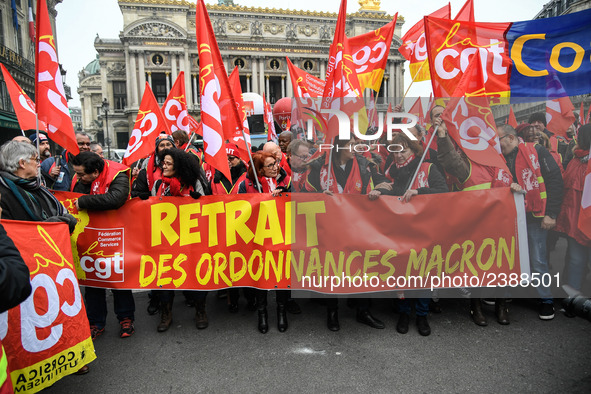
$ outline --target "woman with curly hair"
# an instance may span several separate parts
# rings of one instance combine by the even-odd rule
[[[168,149],[160,152],[160,158],[162,165],[162,175],[161,179],[155,182],[151,192],[152,196],[172,196],[183,197],[190,196],[198,199],[201,195],[210,194],[208,186],[201,169],[199,161],[196,156],[177,149]],[[172,322],[172,305],[175,294],[173,290],[159,290],[158,293],[160,301],[161,320],[157,328],[157,332],[163,332],[169,329]],[[207,328],[208,324],[207,316],[205,310],[205,306],[207,291],[192,291],[185,295],[193,298],[196,309],[196,327],[199,329]]]

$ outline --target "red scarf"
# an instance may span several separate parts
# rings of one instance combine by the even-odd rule
[[[98,177],[93,181],[91,185],[89,194],[93,195],[106,194],[112,181],[122,172],[127,173],[129,180],[130,178],[130,168],[122,164],[108,160],[104,160],[105,165],[102,171],[100,172]],[[78,181],[77,175],[74,175],[71,185],[71,191],[73,191]]]
[[[189,196],[191,191],[193,191],[193,187],[190,186],[188,187],[181,185],[180,180],[175,177],[171,178],[167,177],[162,177],[161,179],[162,181],[160,186],[157,191],[156,196],[164,196],[162,195],[170,196]],[[166,192],[168,188],[168,194]]]
[[[344,188],[341,193],[339,190],[338,184],[333,170],[331,167],[331,177],[330,182],[327,178],[327,169],[328,165],[323,166],[320,172],[320,183],[323,191],[328,190],[336,194],[361,194],[364,192],[362,189],[363,182],[361,178],[360,168],[357,161],[354,157],[351,170]]]
[[[546,190],[541,173],[539,161],[537,153],[533,144],[528,143],[519,144],[515,164],[515,170],[518,184],[523,188],[526,193],[525,198],[526,212],[530,212],[537,217],[543,217],[545,213],[546,203],[546,198],[541,196]],[[542,180],[541,184],[538,180]]]

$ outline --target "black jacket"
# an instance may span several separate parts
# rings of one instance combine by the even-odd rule
[[[357,160],[360,172],[360,176],[362,181],[362,194],[365,194],[367,187],[374,179],[378,177],[378,170],[376,165],[363,156],[355,155],[353,160]],[[319,192],[323,192],[320,182],[320,172],[325,162],[325,157],[322,156],[310,164],[311,171],[309,177],[310,184]],[[339,167],[333,159],[332,164],[334,173],[337,181],[341,186],[345,185],[351,171],[353,162],[352,159],[348,162],[344,170]]]
[[[87,194],[78,198],[78,204],[81,209],[93,210],[98,211],[117,209],[124,205],[128,198],[130,189],[129,182],[129,176],[125,173],[119,173],[111,183],[106,194],[89,195],[91,186],[91,184],[85,184],[79,181],[77,183],[74,187],[73,191],[78,193]]]
[[[16,306],[27,298],[31,293],[30,275],[29,270],[13,242],[8,236],[2,224],[0,222],[0,313]]]
[[[5,172],[0,172],[0,206],[2,210],[1,218],[5,219],[30,221],[65,222],[69,227],[70,233],[73,232],[77,221],[55,197],[43,186],[29,187],[21,186],[18,182],[19,179],[13,175]],[[9,181],[13,182],[17,195],[9,185]]]
[[[409,184],[418,166],[420,160],[417,156],[414,160],[404,167],[398,169],[395,165],[390,168],[389,175],[394,181],[392,186],[392,190],[379,189],[382,193],[387,195],[402,196],[409,187]],[[417,190],[419,194],[432,194],[449,192],[445,179],[438,169],[436,165],[432,163],[428,176],[428,181],[429,187],[419,187]]]

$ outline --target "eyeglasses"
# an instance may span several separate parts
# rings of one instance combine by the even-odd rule
[[[304,155],[299,155],[293,154],[292,156],[296,157],[304,161],[308,159],[310,156],[310,154]]]
[[[32,157],[29,160],[35,161],[38,165],[41,161],[41,159],[37,157]]]
[[[169,161],[163,161],[162,164],[162,166],[172,166],[170,167],[174,166],[174,163]]]
[[[76,143],[80,146],[90,146],[90,142],[78,142]]]
[[[232,161],[238,159],[238,157],[234,156],[228,156],[228,161]]]
[[[505,138],[509,136],[511,134],[505,134],[504,136],[500,137],[499,136],[499,141],[500,141]]]
[[[277,163],[276,161],[268,165],[265,165],[262,167],[270,169],[273,168],[278,165],[278,161]]]

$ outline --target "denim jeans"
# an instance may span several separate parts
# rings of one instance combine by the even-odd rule
[[[580,244],[574,239],[570,237],[567,237],[568,247],[567,274],[567,284],[575,289],[580,291],[587,272],[587,268],[591,255],[590,251],[591,249]]]
[[[541,277],[549,274],[550,276],[546,250],[547,235],[548,231],[541,228],[541,223],[538,221],[527,223],[528,244],[529,250],[530,263],[531,273],[538,273]],[[545,287],[540,284],[536,289],[543,303],[553,303],[552,293],[551,292],[550,287]]]
[[[159,299],[161,304],[173,303],[176,291],[174,290],[154,290],[154,292]],[[187,299],[188,300],[195,302],[201,301],[205,301],[208,293],[208,291],[182,291]]]
[[[90,325],[94,325],[100,328],[104,328],[106,324],[107,309],[106,298],[106,289],[100,288],[86,287],[85,298],[87,315]],[[135,305],[133,296],[131,290],[112,290],[114,299],[114,310],[118,318],[119,322],[127,318],[134,320]]]
[[[399,301],[399,310],[400,314],[406,314],[410,315],[411,311],[411,301],[414,301],[415,305],[415,310],[416,316],[427,316],[429,310],[429,306],[430,298],[414,298],[412,299],[406,298]]]

